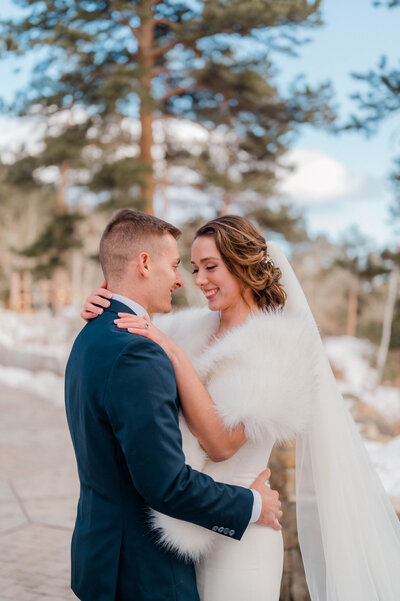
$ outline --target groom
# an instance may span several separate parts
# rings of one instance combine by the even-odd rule
[[[281,515],[277,493],[264,484],[269,473],[263,472],[249,489],[214,482],[209,476],[195,471],[185,463],[178,421],[179,400],[172,365],[161,347],[148,339],[117,328],[114,322],[118,312],[127,311],[140,315],[170,312],[172,291],[184,285],[178,270],[179,258],[176,240],[181,233],[178,229],[156,217],[125,208],[116,214],[106,227],[100,243],[100,260],[109,289],[114,293],[112,301],[101,317],[90,321],[77,337],[70,355],[66,371],[66,412],[77,461],[80,484],[80,495],[71,549],[72,569],[72,589],[81,601],[198,601],[194,567],[159,546],[147,522],[149,507],[176,518],[192,522],[239,541],[250,521],[277,527],[275,519]]]

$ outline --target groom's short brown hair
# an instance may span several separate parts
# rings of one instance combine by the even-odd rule
[[[111,276],[114,280],[123,276],[127,263],[141,252],[148,252],[154,249],[154,243],[155,239],[168,233],[176,239],[181,235],[181,231],[170,223],[156,217],[143,212],[127,208],[117,211],[106,226],[100,242],[100,261],[105,278],[108,283]]]

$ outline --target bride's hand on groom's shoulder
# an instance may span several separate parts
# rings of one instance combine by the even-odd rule
[[[163,349],[170,359],[173,355],[175,346],[173,342],[155,326],[151,322],[147,317],[141,317],[128,313],[118,313],[118,319],[115,319],[114,322],[118,328],[123,328],[128,330],[132,334],[136,334],[150,339],[157,343]]]
[[[84,305],[83,310],[80,315],[86,322],[102,314],[104,309],[110,306],[110,300],[113,296],[111,292],[107,290],[105,281],[103,281],[98,289],[94,290],[86,300]]]

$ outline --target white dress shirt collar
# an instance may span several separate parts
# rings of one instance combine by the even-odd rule
[[[112,299],[122,303],[126,305],[135,312],[137,316],[142,317],[146,316],[146,317],[150,319],[148,314],[146,310],[138,303],[127,297],[114,293]]]

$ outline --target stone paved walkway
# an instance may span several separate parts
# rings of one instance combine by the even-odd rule
[[[41,600],[56,601],[77,599],[69,588],[70,571],[69,548],[78,495],[77,477],[73,452],[63,408],[54,406],[49,402],[17,390],[1,387],[0,394],[0,601],[32,601]]]

